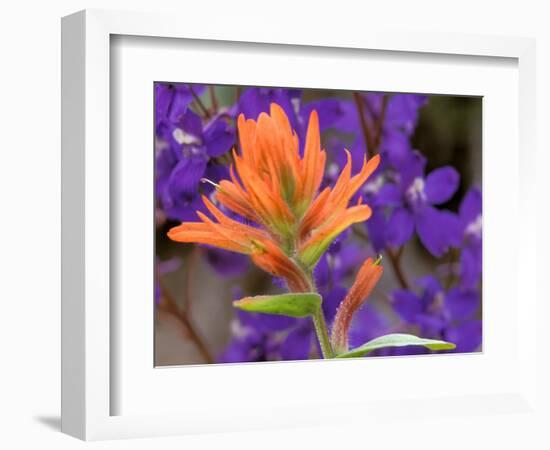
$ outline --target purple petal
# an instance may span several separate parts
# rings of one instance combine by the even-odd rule
[[[416,178],[423,178],[426,163],[426,159],[423,155],[416,151],[413,151],[408,153],[402,160],[396,163],[395,167],[398,171],[400,178],[400,185],[405,192],[411,185]]]
[[[374,199],[374,203],[378,206],[401,206],[403,198],[402,193],[399,187],[394,184],[389,183],[382,186],[376,194]]]
[[[167,146],[158,151],[156,155],[155,173],[156,181],[155,185],[156,187],[156,191],[157,197],[164,190],[168,181],[172,171],[178,162],[178,160],[175,154],[169,146]]]
[[[447,293],[445,297],[445,306],[448,312],[450,320],[463,320],[472,316],[477,310],[479,306],[479,294],[475,291],[464,291],[458,288],[451,288]]]
[[[307,327],[298,327],[290,332],[282,343],[280,351],[283,360],[303,360],[308,359],[311,349],[312,337],[311,328]]]
[[[460,264],[460,283],[461,287],[467,289],[476,287],[480,280],[482,269],[482,247],[480,242],[479,245],[473,244],[464,246],[461,253]]]
[[[465,228],[470,224],[476,222],[478,218],[482,213],[482,196],[481,191],[477,188],[471,188],[464,197],[460,206],[459,210],[459,214],[462,226]]]
[[[482,338],[482,322],[479,320],[473,320],[461,324],[457,326],[450,327],[446,330],[445,337],[446,340],[455,344],[456,348],[453,352],[461,353],[472,352],[481,350]]]
[[[435,338],[439,337],[441,333],[444,329],[448,322],[441,316],[435,313],[429,314],[423,314],[419,314],[416,319],[416,323],[420,326],[421,331],[420,335],[424,337]]]
[[[424,347],[420,346],[405,346],[403,347],[398,347],[390,349],[388,353],[393,356],[404,356],[421,355],[430,353],[430,350]]]
[[[403,167],[406,163],[413,151],[411,146],[409,136],[391,129],[385,129],[383,133],[383,138],[380,146],[380,150],[382,157],[382,161],[388,161],[391,166],[396,169]]]
[[[155,83],[155,98],[156,120],[157,124],[163,120],[173,123],[177,122],[182,114],[186,112],[190,103],[192,102],[193,98],[190,86],[183,84]],[[199,95],[204,90],[204,86],[195,85],[192,87],[195,94]]]
[[[336,313],[338,307],[346,295],[347,291],[341,286],[335,286],[331,291],[327,293],[323,293],[323,300],[322,304],[323,312],[327,321],[330,322],[332,321]]]
[[[207,161],[206,157],[199,155],[184,158],[176,165],[169,178],[167,187],[173,202],[185,201],[197,196],[199,183],[205,172]]]
[[[226,121],[222,119],[218,119],[208,125],[204,131],[204,141],[208,155],[212,157],[217,157],[222,155],[231,149],[231,148],[235,142],[235,137],[234,133],[228,125]]]
[[[188,109],[180,117],[177,124],[187,135],[195,139],[197,144],[201,144],[203,137],[202,122],[200,117],[190,109]],[[179,142],[180,144],[183,142]]]
[[[418,315],[422,313],[423,305],[419,297],[414,293],[407,290],[402,289],[392,292],[392,303],[397,314],[407,323],[416,323]]]
[[[307,120],[311,112],[314,110],[318,113],[320,129],[322,131],[326,130],[327,128],[334,127],[339,121],[343,119],[348,112],[348,108],[345,107],[344,101],[334,98],[327,98],[307,103],[301,110],[301,114],[303,119]]]
[[[350,275],[354,275],[357,269],[365,260],[369,256],[364,249],[356,245],[344,245],[340,251],[333,258],[334,272],[334,278],[339,281]]]
[[[363,344],[374,338],[388,333],[388,322],[383,315],[378,312],[371,304],[367,303],[362,306],[360,310],[355,313],[350,329],[349,338],[350,347],[353,348]]]
[[[201,198],[197,196],[190,199],[183,198],[178,200],[177,202],[173,202],[169,195],[165,195],[162,199],[163,208],[165,213],[168,218],[184,222],[192,221],[191,222],[200,220],[197,214],[197,210],[206,213],[207,211]]]
[[[206,253],[207,260],[211,266],[215,269],[217,273],[223,276],[235,276],[240,275],[247,271],[249,267],[249,259],[244,255],[219,249],[211,248]]]
[[[334,121],[331,125],[326,126],[332,126],[342,133],[357,133],[360,128],[359,120],[359,116],[354,102],[350,101],[339,100],[338,110],[332,110],[333,114],[331,116]],[[311,102],[304,106],[304,112],[308,113],[309,107],[315,102]],[[328,119],[326,122],[330,122]]]
[[[329,270],[330,270],[327,259],[330,255],[326,252],[320,259],[314,270],[314,275],[316,284],[321,288],[327,286],[329,281],[330,275]]]
[[[412,237],[414,230],[414,219],[411,213],[406,208],[396,208],[391,215],[386,228],[386,242],[393,247],[400,247]]]
[[[443,203],[450,200],[458,188],[459,184],[460,176],[456,170],[453,167],[448,166],[433,170],[426,178],[425,185],[425,192],[428,202],[435,205]]]
[[[368,237],[373,247],[376,252],[381,252],[387,247],[386,236],[387,220],[386,220],[384,208],[382,207],[373,207],[372,209],[373,213],[369,220],[366,222],[366,226],[368,233]]]
[[[249,362],[254,360],[252,357],[250,347],[247,342],[242,340],[234,339],[224,350],[222,354],[217,358],[217,362],[222,363]]]
[[[258,88],[252,87],[246,89],[242,94],[239,100],[239,111],[244,114],[245,118],[250,118],[256,120],[258,116],[261,112],[269,112],[271,103],[277,103],[285,112],[291,124],[292,128],[300,134],[301,126],[296,115],[295,105],[300,103],[301,90],[292,89],[272,88]]]
[[[300,323],[298,320],[290,317],[267,314],[261,314],[253,313],[237,310],[237,315],[241,324],[257,332],[265,333],[266,332],[275,332],[285,330]]]
[[[441,284],[437,278],[432,275],[428,275],[423,277],[416,280],[416,285],[420,287],[424,290],[423,299],[426,305],[430,304],[438,293],[443,292],[443,288]]]
[[[415,216],[417,232],[422,243],[431,254],[436,257],[441,257],[456,240],[458,224],[457,216],[448,211],[441,211],[430,206],[426,206]]]
[[[390,99],[387,106],[385,125],[400,130],[409,136],[414,131],[418,119],[419,109],[427,103],[428,96],[413,94],[395,94]]]

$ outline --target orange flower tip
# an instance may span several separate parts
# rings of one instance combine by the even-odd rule
[[[376,155],[369,159],[369,163],[375,166],[375,169],[372,170],[374,170],[378,167],[381,158],[379,154]]]
[[[220,188],[220,185],[207,178],[202,178],[199,180],[203,183],[206,183],[211,185],[218,189]]]
[[[270,103],[270,111],[271,115],[273,115],[273,111],[277,111],[284,114],[286,117],[286,114],[281,106],[274,102]]]
[[[373,264],[373,265],[377,266],[381,265],[383,258],[382,254],[379,254],[377,258]]]
[[[183,231],[183,224],[174,227],[169,230],[168,229],[167,235],[169,239],[173,240],[177,240],[177,235]]]
[[[314,109],[313,109],[310,114],[309,120],[311,121],[312,120],[318,121],[318,114],[316,110]]]

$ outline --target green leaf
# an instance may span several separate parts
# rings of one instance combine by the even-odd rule
[[[389,347],[418,346],[424,346],[431,350],[448,350],[453,349],[457,346],[452,343],[444,341],[420,338],[413,335],[405,334],[389,334],[374,339],[358,347],[347,352],[336,355],[337,358],[346,358],[363,356],[377,349]]]
[[[246,311],[271,314],[282,315],[293,317],[304,317],[312,315],[319,310],[322,300],[321,296],[316,293],[288,293],[279,295],[264,295],[252,297],[246,297],[240,300],[233,302],[233,306]]]

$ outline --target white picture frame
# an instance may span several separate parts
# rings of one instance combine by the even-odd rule
[[[71,435],[88,440],[266,428],[272,427],[320,425],[378,419],[395,423],[410,415],[434,419],[432,411],[448,419],[441,429],[452,428],[452,420],[467,420],[482,414],[487,433],[500,428],[510,417],[532,423],[543,420],[544,405],[537,401],[537,350],[534,346],[537,316],[535,268],[513,263],[517,279],[509,280],[512,286],[522,286],[523,302],[510,304],[518,307],[513,344],[518,367],[504,388],[495,383],[495,391],[460,396],[458,391],[446,396],[421,391],[419,398],[402,396],[330,404],[308,401],[303,405],[283,402],[272,407],[272,420],[266,421],[267,410],[252,413],[220,399],[219,412],[200,411],[196,413],[148,410],[149,402],[137,413],[116,412],[116,391],[124,388],[113,376],[113,368],[124,359],[113,345],[118,332],[110,299],[115,288],[111,275],[111,255],[113,248],[111,197],[113,187],[118,183],[117,174],[112,171],[110,149],[113,144],[111,125],[112,89],[112,36],[123,36],[234,43],[238,45],[272,45],[297,46],[335,53],[349,50],[387,52],[410,55],[411,60],[446,55],[458,57],[501,58],[517,63],[518,90],[517,103],[517,145],[512,143],[519,158],[519,176],[510,182],[515,213],[523,218],[511,224],[520,236],[516,248],[511,249],[514,261],[535,261],[534,167],[535,87],[535,45],[532,39],[443,34],[393,33],[375,29],[358,34],[351,31],[328,36],[320,30],[281,30],[267,23],[243,21],[242,26],[221,22],[207,29],[189,22],[183,29],[180,20],[170,15],[88,10],[64,18],[62,24],[62,105],[63,109],[62,158],[62,430]],[[259,376],[280,376],[293,368],[286,364],[247,366]],[[352,371],[357,362],[347,360],[345,365],[325,366],[336,376]],[[312,374],[318,367],[313,363],[301,363],[300,370]],[[409,364],[426,367],[427,360],[420,357]],[[456,365],[445,370],[461,370]],[[509,293],[517,300],[518,292]],[[397,362],[391,364],[401,371]]]

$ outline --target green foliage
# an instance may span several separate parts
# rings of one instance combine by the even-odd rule
[[[233,302],[234,307],[250,312],[273,314],[294,317],[305,317],[314,315],[319,309],[323,300],[320,295],[316,293],[288,293],[279,295],[263,295],[251,297],[247,297]]]
[[[455,344],[444,341],[420,338],[413,335],[405,334],[389,334],[374,339],[358,347],[347,352],[336,355],[337,358],[346,358],[363,356],[375,350],[390,347],[417,346],[424,346],[431,350],[450,350],[456,348]]]

